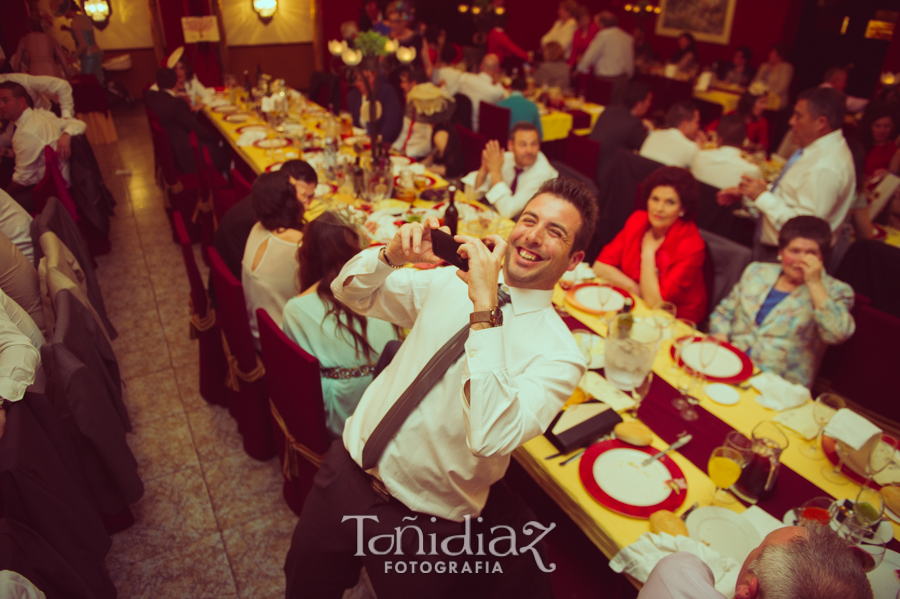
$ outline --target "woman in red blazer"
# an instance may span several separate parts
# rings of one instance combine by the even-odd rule
[[[592,269],[607,282],[625,289],[635,296],[642,297],[650,308],[664,301],[673,302],[677,307],[677,316],[699,323],[705,319],[707,308],[707,294],[703,274],[703,264],[705,257],[705,244],[692,220],[700,204],[698,183],[686,168],[662,167],[651,173],[641,186],[647,209],[635,211],[628,219],[622,231],[602,249]]]

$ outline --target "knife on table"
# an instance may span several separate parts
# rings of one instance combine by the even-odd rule
[[[669,447],[661,451],[642,462],[641,466],[646,466],[672,451],[677,449],[685,445],[692,439],[692,435],[688,434],[670,445]]]

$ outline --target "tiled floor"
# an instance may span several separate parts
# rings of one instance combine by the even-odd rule
[[[107,566],[121,598],[272,598],[284,596],[283,563],[297,519],[281,498],[282,475],[277,459],[258,463],[244,454],[235,423],[224,408],[209,405],[198,394],[198,347],[188,336],[188,285],[179,248],[174,242],[163,208],[163,196],[153,179],[152,147],[144,109],[140,106],[115,111],[119,143],[94,148],[106,182],[118,203],[111,234],[113,252],[98,259],[98,275],[109,315],[120,335],[113,343],[128,390],[128,407],[135,429],[128,439],[146,487],[145,496],[131,508],[137,520],[132,528],[114,535]]]

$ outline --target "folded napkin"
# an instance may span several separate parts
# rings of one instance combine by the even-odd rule
[[[791,383],[776,374],[768,372],[763,372],[750,379],[750,383],[761,395],[756,398],[757,403],[768,409],[780,411],[800,406],[811,398],[809,390],[801,385]]]
[[[265,131],[255,130],[250,129],[242,133],[236,142],[239,147],[251,146],[256,142],[260,140],[265,139],[267,135]]]
[[[824,434],[849,446],[854,450],[859,450],[874,437],[881,434],[882,430],[863,417],[848,409],[842,408],[836,412],[825,428]]]
[[[403,166],[393,165],[393,172],[394,176],[399,176],[402,170],[408,170],[414,175],[421,175],[426,174],[426,170],[424,165],[421,163],[415,162],[408,165]]]
[[[621,412],[630,409],[634,407],[634,400],[628,395],[611,384],[603,377],[597,373],[589,370],[582,378],[578,385],[586,394],[608,405],[617,412]],[[597,347],[598,343],[592,350],[593,355]]]
[[[353,136],[360,136],[367,135],[368,133],[367,129],[363,128],[355,127],[352,128]]]
[[[818,432],[818,427],[813,416],[814,403],[810,402],[809,401],[797,408],[786,410],[775,416],[773,420],[783,425],[798,434],[806,440],[811,440],[815,438]]]
[[[596,275],[588,264],[584,262],[580,262],[574,270],[565,272],[561,278],[562,281],[573,283],[594,279]]]
[[[265,97],[261,98],[261,110],[264,112],[274,112],[275,108],[275,98],[270,96]]]
[[[627,573],[642,583],[645,583],[651,571],[662,558],[677,552],[687,552],[697,556],[709,567],[714,576],[716,589],[728,597],[733,597],[736,580],[740,570],[740,564],[730,558],[724,558],[717,552],[700,542],[685,536],[674,537],[666,533],[655,534],[647,532],[643,534],[638,540],[620,550],[610,562],[610,568],[617,573]]]

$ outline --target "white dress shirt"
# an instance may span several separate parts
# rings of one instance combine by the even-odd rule
[[[741,181],[742,174],[757,178],[762,178],[761,171],[757,166],[742,158],[740,148],[729,146],[722,146],[716,149],[698,151],[689,169],[697,180],[703,182],[720,189],[737,186]]]
[[[0,188],[0,232],[12,241],[12,242],[33,265],[34,257],[33,244],[30,231],[30,226],[33,219],[28,212],[5,191]]]
[[[836,130],[818,139],[805,148],[801,156],[783,175],[774,191],[763,192],[754,203],[763,214],[762,243],[771,246],[778,245],[778,231],[790,218],[800,215],[812,215],[826,220],[834,233],[840,228],[853,200],[856,181],[852,155],[841,130]]]
[[[583,73],[589,73],[592,67],[595,75],[599,77],[617,77],[626,75],[630,78],[634,72],[634,56],[633,37],[618,27],[609,27],[601,30],[593,39],[578,64],[577,71]]]
[[[443,82],[443,88],[450,96],[454,96],[459,90],[461,78],[464,72],[451,66],[435,68],[432,75],[432,81],[436,86],[441,87]]]
[[[539,152],[535,163],[520,173],[518,179],[515,193],[510,189],[515,177],[515,160],[513,152],[507,151],[504,155],[504,162],[501,169],[502,181],[494,183],[489,173],[484,182],[475,192],[485,193],[485,197],[503,218],[513,218],[519,215],[527,203],[545,181],[558,177],[558,173],[549,162],[543,153]],[[474,186],[478,171],[472,171],[461,180],[464,184]]]
[[[714,576],[711,570],[699,557],[687,552],[679,552],[664,557],[651,572],[638,595],[638,599],[726,599],[724,595],[716,589]]]
[[[35,384],[41,363],[39,350],[44,341],[42,334],[30,316],[1,290],[0,292],[0,396],[13,402],[22,399],[27,388]],[[43,376],[38,381],[43,391]]]
[[[572,336],[552,307],[552,291],[509,288],[511,303],[503,307],[503,326],[470,332],[462,359],[456,360],[411,414],[385,449],[374,473],[383,481],[390,494],[412,510],[460,522],[465,515],[478,516],[486,503],[490,486],[504,476],[513,450],[544,432],[573,391],[587,367]],[[379,248],[371,248],[350,259],[331,286],[336,298],[358,312],[412,329],[388,368],[371,383],[344,429],[343,442],[355,462],[361,464],[364,444],[386,413],[432,357],[453,336],[468,322],[473,308],[466,285],[456,275],[455,267],[427,270],[393,269],[378,260]],[[470,401],[465,400],[464,386],[470,383]]]
[[[460,78],[458,92],[466,96],[471,100],[472,106],[472,131],[478,131],[479,102],[483,101],[487,103],[494,104],[506,98],[508,93],[501,84],[494,82],[490,75],[482,72],[477,74],[469,73],[463,73]]]
[[[48,111],[26,108],[15,123],[16,127],[12,142],[16,162],[12,181],[24,186],[36,185],[43,177],[45,172],[44,148],[47,144],[57,151],[57,143],[63,132],[73,136],[85,133],[86,123],[73,118],[60,118]],[[69,160],[60,160],[60,169],[64,179],[69,183]]]
[[[863,111],[869,103],[869,99],[861,98],[844,94],[846,101],[846,109],[848,113],[854,114]],[[818,87],[834,89],[834,86],[828,82],[824,82]]]
[[[696,155],[699,151],[699,146],[693,141],[689,139],[677,128],[669,128],[651,132],[645,140],[640,150],[640,155],[668,166],[687,168],[691,165]]]
[[[35,108],[40,109],[50,110],[52,101],[57,102],[60,106],[61,117],[70,118],[74,117],[74,103],[71,85],[65,79],[49,76],[37,76],[21,73],[10,73],[8,74],[0,74],[0,82],[11,81],[22,85],[33,99]]]
[[[542,49],[547,44],[554,41],[560,44],[564,50],[566,59],[570,58],[573,39],[578,26],[576,20],[570,17],[566,22],[559,20],[555,21],[550,31],[543,36],[540,41]]]
[[[433,125],[426,123],[413,121],[409,116],[404,116],[400,134],[391,147],[393,149],[406,156],[418,159],[424,158],[430,154],[432,150],[432,141]]]

